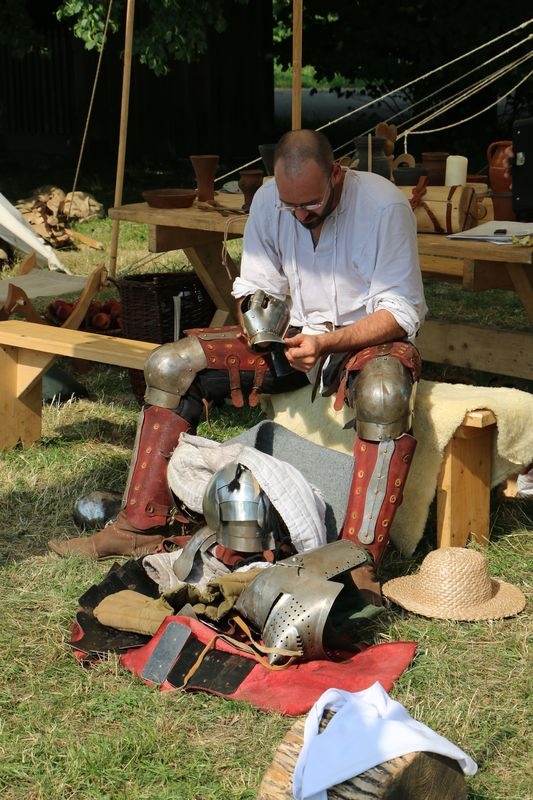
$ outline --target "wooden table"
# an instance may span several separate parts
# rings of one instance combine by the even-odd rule
[[[485,242],[452,239],[432,234],[418,234],[421,271],[425,278],[457,283],[467,291],[477,292],[492,289],[501,289],[515,292],[521,300],[529,320],[533,323],[533,246],[524,247],[517,245],[498,245]],[[425,360],[533,380],[533,334],[526,332],[516,333],[470,325],[428,320],[421,330],[417,343]]]
[[[229,274],[220,261],[224,235],[229,239],[242,236],[247,217],[231,215],[240,209],[243,201],[242,194],[233,195],[220,193],[215,196],[223,213],[195,205],[188,209],[162,210],[149,207],[145,202],[109,209],[110,218],[147,224],[149,228],[149,251],[158,252],[182,249],[219,310],[212,323],[219,324],[234,321],[231,286],[238,269],[228,256],[227,263]],[[418,234],[421,267],[424,278],[460,283],[465,290],[476,292],[491,289],[503,289],[516,292],[523,304],[529,319],[533,324],[533,247],[526,247],[447,239],[444,235]],[[417,343],[425,360],[533,380],[533,333],[514,333],[475,326],[428,320],[423,327]]]
[[[230,239],[242,237],[247,217],[242,211],[243,195],[218,193],[214,201],[222,206],[219,212],[203,204],[197,204],[185,209],[161,209],[153,208],[144,203],[131,204],[109,209],[109,217],[113,219],[148,224],[148,248],[150,252],[156,253],[182,249],[194,268],[196,273],[218,309],[212,322],[213,326],[236,322],[234,314],[235,302],[231,295],[231,289],[234,278],[238,275],[238,268],[227,253],[226,262],[227,270],[222,263],[222,246],[225,238]]]

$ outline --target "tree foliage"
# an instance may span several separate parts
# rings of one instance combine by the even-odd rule
[[[520,56],[531,56],[532,23],[488,47],[480,50],[444,69],[440,67],[474,50],[489,41],[531,19],[531,0],[516,0],[512,3],[488,0],[481,4],[454,0],[438,3],[421,0],[380,5],[363,0],[333,0],[326,4],[318,0],[304,0],[302,64],[313,64],[317,81],[324,78],[332,81],[338,72],[347,79],[348,86],[364,86],[370,97],[378,97],[396,88],[409,84],[402,97],[409,103],[420,103],[418,109],[443,102],[453,94],[467,89]],[[509,133],[511,118],[532,114],[533,88],[531,79],[511,91],[531,71],[531,60],[518,65],[425,127],[430,128],[453,124],[472,115],[472,121],[466,126],[449,128],[446,137],[450,144],[461,137],[467,128],[470,139],[486,140],[487,135]],[[276,22],[274,52],[277,62],[283,67],[289,66],[292,58],[292,0],[274,0]],[[503,115],[502,104],[478,116],[474,116],[485,107],[495,103],[509,91]],[[416,79],[429,72],[434,73],[420,82]],[[518,46],[505,55],[503,51],[514,45]]]
[[[217,32],[225,31],[226,25],[225,11],[230,2],[245,4],[249,0],[137,0],[135,14],[135,35],[133,45],[133,54],[157,75],[166,75],[171,61],[192,62],[206,51],[208,31],[211,27]],[[108,4],[105,0],[64,0],[58,8],[57,17],[61,20],[70,20],[74,34],[82,40],[88,49],[101,45]],[[114,0],[110,28],[116,32],[125,16],[126,0]]]
[[[226,27],[226,13],[229,5],[235,3],[246,4],[249,0],[135,0],[135,34],[133,44],[133,55],[159,76],[167,73],[171,62],[176,61],[193,62],[206,51],[209,29],[222,33]],[[23,55],[32,51],[47,52],[46,34],[41,23],[50,20],[51,15],[55,15],[58,20],[69,25],[75,36],[82,40],[86,48],[91,49],[101,47],[109,4],[108,0],[65,0],[58,2],[43,0],[38,4],[30,3],[26,0],[4,0],[0,9],[0,43],[9,47],[12,54]],[[123,29],[126,12],[126,0],[113,0],[107,35],[119,32]]]

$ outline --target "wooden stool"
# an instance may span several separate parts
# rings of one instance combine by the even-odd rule
[[[408,754],[385,762],[327,791],[328,800],[466,800],[466,786],[463,772],[455,760],[429,752],[418,752]],[[292,782],[295,765],[303,744],[304,716],[295,722],[275,752],[273,761],[265,773],[256,800],[293,800]],[[332,716],[331,712],[326,712],[320,726],[322,732]]]
[[[468,412],[446,447],[437,487],[437,547],[454,546],[465,547],[471,536],[478,544],[488,545],[490,533],[490,499],[493,441],[496,430],[496,419],[492,411],[484,409]]]

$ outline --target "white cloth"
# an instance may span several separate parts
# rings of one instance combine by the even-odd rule
[[[164,594],[174,590],[184,585],[177,577],[174,572],[173,566],[184,550],[180,549],[176,551],[152,554],[144,557],[143,562],[143,567],[150,578],[158,585],[160,594]]]
[[[294,546],[298,552],[321,546],[327,543],[325,520],[325,501],[294,466],[253,448],[236,443],[224,446],[205,438],[183,433],[168,465],[167,478],[170,488],[191,510],[202,513],[203,499],[208,482],[214,473],[229,463],[237,461],[250,469],[258,483],[282,518],[288,529]]]
[[[386,761],[413,752],[433,752],[457,760],[465,775],[475,775],[478,766],[464,751],[425,725],[413,719],[402,704],[391,699],[380,684],[376,682],[366,690],[353,693],[336,689],[329,689],[321,696],[309,712],[304,729],[304,743],[295,767],[293,782],[293,795],[296,800],[327,800],[327,789],[346,781]],[[326,708],[336,712],[323,732],[318,735],[320,722]]]
[[[529,498],[533,497],[533,469],[527,472],[519,474],[517,478],[517,497],[522,498]]]
[[[313,244],[310,232],[301,225],[290,212],[281,210],[275,181],[266,182],[255,194],[245,230],[240,275],[233,284],[233,297],[240,298],[261,289],[280,299],[291,298],[291,324],[312,326],[327,322],[340,326],[351,324],[380,309],[388,310],[412,340],[426,313],[418,254],[415,217],[404,195],[389,181],[375,174],[346,170],[339,204],[324,222],[316,249]]]

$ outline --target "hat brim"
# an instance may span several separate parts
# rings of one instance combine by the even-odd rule
[[[463,605],[452,608],[436,602],[435,597],[425,597],[421,588],[419,574],[392,579],[382,586],[382,592],[387,598],[405,609],[426,617],[463,621],[491,620],[513,616],[525,609],[526,597],[518,587],[497,579],[491,579],[492,589],[492,597],[482,602],[469,605]]]

